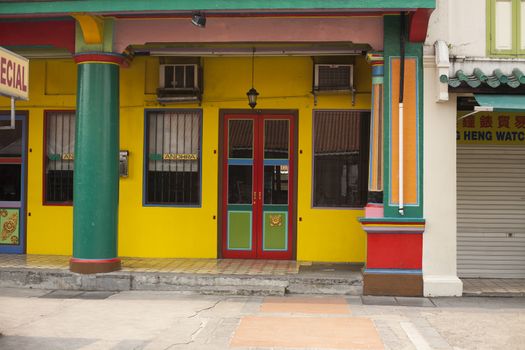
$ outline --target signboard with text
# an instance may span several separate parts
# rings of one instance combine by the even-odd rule
[[[28,100],[29,81],[29,60],[12,52],[0,47],[0,94],[21,99]]]
[[[504,112],[480,112],[464,118],[458,121],[456,138],[458,144],[489,144],[512,145],[525,145],[525,112],[514,113]],[[458,118],[468,113],[468,112],[458,113]]]

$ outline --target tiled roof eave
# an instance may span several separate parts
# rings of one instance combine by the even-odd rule
[[[444,79],[441,77],[449,86],[449,91],[468,90],[479,92],[482,90],[487,90],[487,92],[496,92],[525,93],[525,74],[518,68],[514,68],[510,74],[504,74],[501,69],[495,69],[490,73],[485,72],[478,68],[476,68],[471,72],[467,73],[462,70],[458,70],[451,76]]]

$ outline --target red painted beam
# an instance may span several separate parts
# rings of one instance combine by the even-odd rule
[[[52,46],[56,48],[61,48],[66,49],[72,53],[75,53],[75,22],[66,20],[51,20],[49,21],[0,22],[0,46]]]
[[[416,11],[411,13],[409,19],[409,42],[424,42],[426,38],[428,27],[428,23],[433,9],[417,9]]]

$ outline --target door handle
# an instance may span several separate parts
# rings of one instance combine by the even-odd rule
[[[262,197],[262,195],[260,191],[259,193],[259,201],[261,201]]]
[[[253,192],[253,204],[257,203],[256,202],[257,196],[257,192]]]

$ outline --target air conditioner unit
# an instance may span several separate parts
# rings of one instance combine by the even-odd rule
[[[352,105],[355,105],[355,90],[353,86],[353,65],[349,64],[329,64],[323,63],[314,65],[314,75],[312,92],[314,96],[314,105],[317,105],[317,96],[321,94],[348,93],[352,95]]]
[[[353,89],[353,65],[349,64],[315,64],[313,92],[330,91],[347,91],[351,92]]]
[[[201,70],[198,64],[161,64],[159,72],[159,87],[157,90],[157,100],[162,103],[171,102],[178,102],[201,101],[201,89],[202,83]]]

